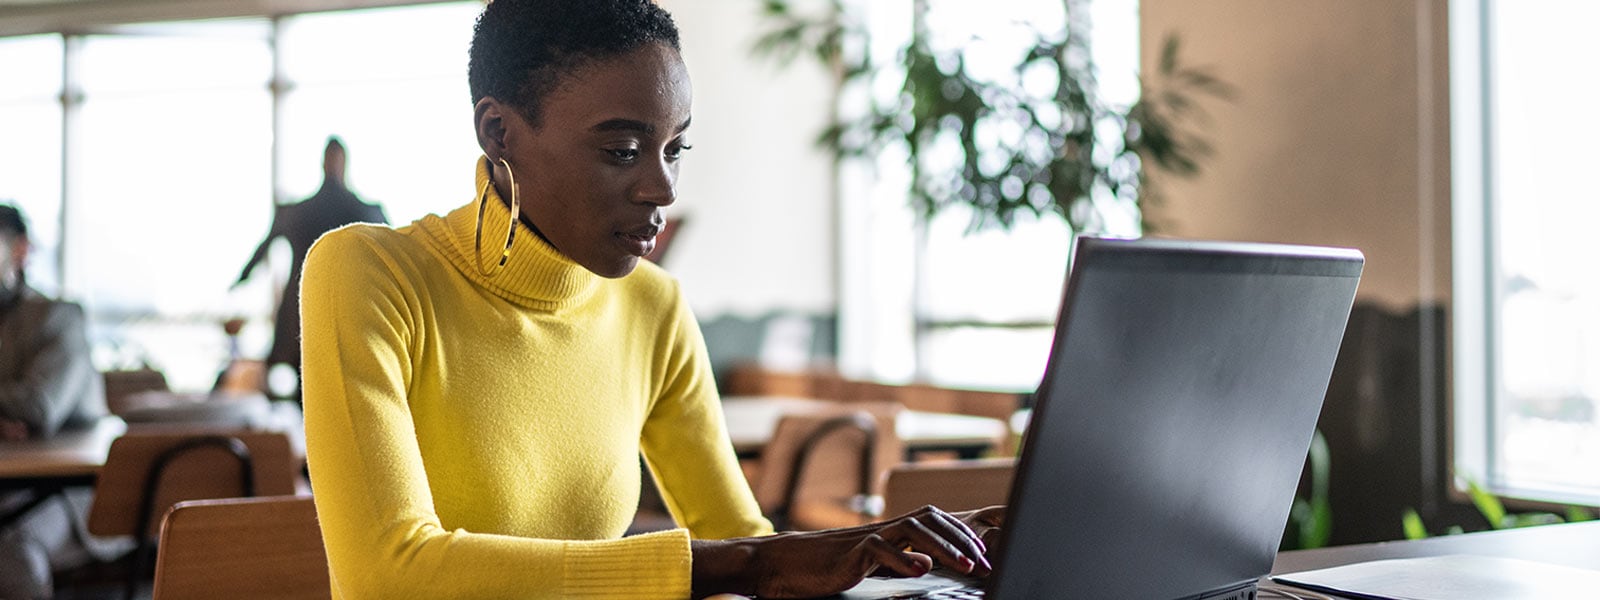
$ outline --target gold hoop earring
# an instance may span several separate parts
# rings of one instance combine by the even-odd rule
[[[477,225],[475,235],[475,262],[481,274],[487,278],[492,278],[498,275],[508,262],[515,235],[516,226],[520,212],[520,204],[519,193],[511,167],[505,159],[501,158],[499,162],[505,169],[511,189],[511,203],[507,237],[500,259],[492,271],[483,265],[481,243],[485,208],[488,200],[488,191],[492,183],[492,173],[480,191],[480,200],[477,216]]]

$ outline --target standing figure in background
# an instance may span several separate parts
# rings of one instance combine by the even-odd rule
[[[30,246],[26,223],[20,211],[12,205],[0,205],[0,452],[4,452],[3,442],[51,437],[59,431],[89,426],[106,413],[101,376],[92,363],[84,310],[78,304],[50,299],[27,285],[24,269]],[[51,598],[52,572],[85,564],[92,558],[81,530],[89,503],[89,488],[64,489],[61,502],[47,502],[22,510],[32,498],[30,491],[0,493],[0,513],[17,519],[0,527],[0,598],[13,599]]]
[[[299,305],[299,293],[302,265],[311,246],[322,234],[351,223],[361,222],[387,224],[387,218],[381,206],[364,202],[348,189],[345,183],[346,152],[342,142],[336,137],[330,137],[325,148],[323,167],[325,176],[323,184],[316,194],[299,203],[278,206],[268,235],[262,240],[242,271],[234,288],[248,280],[256,266],[264,260],[272,242],[280,236],[288,240],[292,250],[291,270],[277,310],[272,346],[265,360],[269,370],[283,364],[294,368],[297,383],[301,364]],[[297,399],[300,395],[298,382],[292,396]]]

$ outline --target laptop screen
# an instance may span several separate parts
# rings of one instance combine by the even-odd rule
[[[1012,489],[1006,540],[1000,545],[991,598],[1135,598],[1168,599],[1224,597],[1270,572],[1362,270],[1363,256],[1354,250],[1275,245],[1082,238],[1078,243],[1052,349]]]

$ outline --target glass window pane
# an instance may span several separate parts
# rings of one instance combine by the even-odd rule
[[[0,38],[0,202],[14,203],[28,218],[33,246],[27,267],[28,284],[48,295],[58,295],[60,291],[59,263],[62,141],[62,116],[59,98],[63,81],[64,43],[59,35]]]
[[[230,76],[211,80],[209,71],[179,68],[180,74],[162,73],[148,62],[153,56],[223,70],[253,71],[268,48],[265,42],[165,36],[86,38],[84,60],[96,63],[83,74],[87,90],[117,90],[117,94],[89,92],[80,112],[81,146],[74,150],[69,222],[73,232],[68,253],[68,288],[86,301],[102,366],[111,361],[142,359],[165,371],[173,388],[183,390],[208,390],[229,352],[219,322],[240,307],[227,291],[254,247],[256,226],[270,217],[271,98],[261,79]]]
[[[11,38],[0,38],[0,94],[0,103],[20,99],[41,99],[57,97],[61,92],[63,72],[63,41],[59,35],[42,35]]]
[[[280,140],[281,163],[280,202],[296,202],[315,192],[322,182],[321,155],[327,136],[338,135],[348,150],[347,183],[364,201],[382,204],[392,224],[407,223],[429,213],[442,213],[469,200],[473,192],[474,162],[481,153],[471,126],[471,109],[464,74],[450,79],[301,86],[283,99],[283,134]]]
[[[271,51],[259,21],[225,21],[211,23],[207,29],[197,30],[203,24],[172,25],[137,35],[121,36],[90,36],[82,49],[81,65],[82,87],[86,94],[93,95],[162,90],[197,90],[247,87],[264,90],[272,71]],[[191,35],[178,35],[173,31],[181,31]]]
[[[1564,108],[1590,106],[1600,101],[1600,80],[1573,74],[1591,71],[1587,58],[1600,50],[1589,30],[1600,20],[1600,4],[1571,0],[1493,3],[1492,97],[1497,246],[1498,261],[1494,294],[1499,320],[1495,363],[1498,367],[1496,463],[1491,474],[1497,484],[1527,490],[1548,490],[1600,499],[1600,410],[1600,278],[1594,277],[1592,229],[1600,214],[1589,176],[1594,154],[1588,141],[1600,136],[1600,113]]]
[[[61,106],[53,100],[0,101],[0,202],[14,202],[25,214],[29,224],[29,235],[33,244],[26,270],[29,285],[48,295],[57,296],[61,291],[58,255],[60,236],[62,136]]]
[[[392,224],[403,224],[429,213],[446,211],[471,198],[474,160],[481,154],[471,127],[471,104],[466,78],[466,56],[474,21],[482,5],[475,1],[428,6],[304,15],[283,22],[284,74],[293,84],[282,105],[283,130],[279,142],[281,172],[278,193],[280,202],[294,202],[309,196],[321,185],[321,151],[328,136],[340,136],[350,157],[346,182],[362,199],[383,205]],[[349,43],[351,29],[363,31],[360,44]]]
[[[1052,342],[1053,329],[1049,327],[1021,328],[960,327],[924,333],[921,340],[921,356],[927,366],[928,379],[932,384],[960,388],[1026,392],[1034,392],[1042,378]]]
[[[1018,221],[1010,231],[991,229],[967,235],[966,227],[970,220],[966,209],[950,209],[930,223],[925,255],[926,272],[921,311],[924,319],[959,320],[1052,322],[1055,317],[1060,298],[1072,236],[1066,224],[1056,217]]]
[[[482,7],[480,2],[455,2],[428,6],[391,8],[304,15],[284,20],[280,40],[285,72],[298,84],[428,78],[446,76],[465,81],[468,48],[475,20]],[[458,102],[465,104],[470,100],[463,88]]]

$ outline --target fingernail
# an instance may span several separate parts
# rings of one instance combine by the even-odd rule
[[[971,559],[965,556],[958,557],[958,563],[962,572],[965,573],[971,573],[976,565]]]

